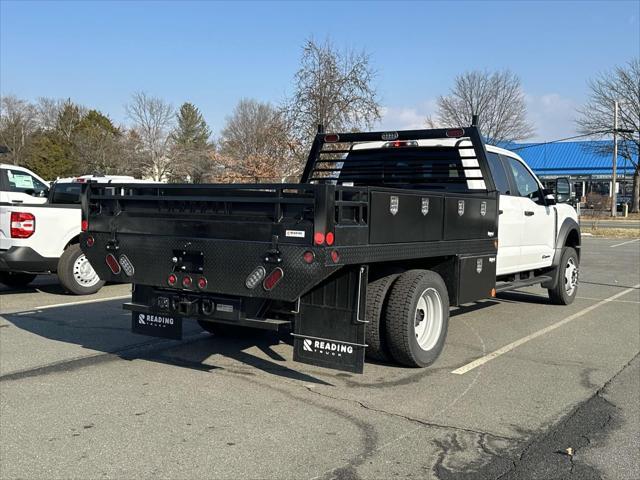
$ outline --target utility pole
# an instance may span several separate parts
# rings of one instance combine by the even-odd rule
[[[613,138],[613,168],[612,172],[611,195],[611,216],[616,218],[617,212],[617,194],[616,190],[617,176],[617,169],[618,147],[617,141],[618,125],[618,117],[619,105],[617,99],[614,103],[614,115]]]

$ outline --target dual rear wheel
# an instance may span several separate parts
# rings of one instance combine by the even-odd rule
[[[367,354],[370,358],[378,360],[393,360],[403,365],[417,367],[426,367],[435,361],[443,349],[448,327],[449,313],[449,300],[447,288],[441,276],[435,272],[426,270],[410,270],[400,275],[394,274],[377,280],[368,285],[367,296],[367,325],[366,332]]]

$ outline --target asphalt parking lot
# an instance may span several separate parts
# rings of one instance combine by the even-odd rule
[[[130,334],[130,314],[120,309],[129,287],[113,284],[91,298],[64,296],[53,278],[43,278],[26,291],[0,290],[0,474],[2,478],[139,478],[302,479],[325,478],[350,479],[426,478],[453,479],[577,478],[640,479],[640,241],[584,238],[579,298],[567,308],[549,304],[544,290],[534,286],[452,311],[446,350],[431,368],[419,370],[368,362],[363,375],[339,373],[291,362],[292,347],[272,336],[259,335],[231,341],[204,334],[195,323],[186,322],[184,341],[176,342]]]

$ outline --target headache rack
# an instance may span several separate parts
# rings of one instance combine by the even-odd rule
[[[320,184],[325,183],[360,186],[382,186],[399,188],[441,190],[464,192],[494,192],[495,188],[489,169],[485,147],[476,126],[463,128],[336,134],[318,132],[315,138],[300,183]],[[419,140],[434,140],[443,139],[444,143],[432,142],[419,144]]]

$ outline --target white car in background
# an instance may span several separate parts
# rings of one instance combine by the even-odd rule
[[[81,296],[97,292],[104,284],[80,249],[78,244],[81,227],[80,193],[83,184],[89,182],[103,183],[146,182],[129,176],[100,176],[88,175],[77,177],[58,179],[49,186],[45,181],[27,169],[2,165],[0,172],[2,199],[0,203],[0,282],[12,287],[24,287],[34,280],[38,274],[57,273],[60,282],[67,291]]]

